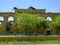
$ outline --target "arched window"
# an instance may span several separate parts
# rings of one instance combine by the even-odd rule
[[[47,21],[52,21],[52,18],[51,17],[47,17]]]
[[[0,26],[2,23],[3,22],[0,22]]]
[[[13,18],[12,16],[8,18],[8,21],[14,21],[14,16]]]
[[[0,21],[4,21],[4,17],[2,16],[0,16]]]
[[[0,16],[0,25],[2,25],[3,20],[4,22],[4,17],[2,16]]]
[[[42,17],[37,17],[40,18]]]

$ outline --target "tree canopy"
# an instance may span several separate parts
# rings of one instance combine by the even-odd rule
[[[60,29],[60,16],[57,16],[52,23],[52,26],[56,29]]]
[[[39,15],[37,14],[33,14],[23,13],[19,14],[18,12],[15,16],[16,18],[16,22],[18,27],[22,26],[26,28],[35,28],[42,27],[46,27],[46,22],[45,18],[37,16]]]

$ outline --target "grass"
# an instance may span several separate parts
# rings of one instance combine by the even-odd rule
[[[34,40],[30,41],[24,41],[12,40],[7,41],[9,40],[0,40],[0,44],[60,44],[60,40],[45,40],[35,41],[37,40],[33,41]]]
[[[26,36],[14,35],[8,35],[10,36],[7,35],[3,36],[5,35],[0,35],[0,44],[60,44],[60,36]]]

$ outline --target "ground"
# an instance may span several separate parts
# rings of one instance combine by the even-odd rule
[[[60,44],[0,44],[1,45],[60,45]]]
[[[0,40],[0,45],[60,45],[60,39],[59,40],[40,40],[40,41],[33,40],[33,41],[20,41],[18,40],[17,42],[16,40],[12,40],[12,41],[8,40],[6,42],[5,40]],[[16,37],[16,36],[21,36],[21,35],[0,35],[0,39],[1,39],[1,37]],[[22,35],[23,36],[23,35]],[[54,38],[55,38],[55,37]]]

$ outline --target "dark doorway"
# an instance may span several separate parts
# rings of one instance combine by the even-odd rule
[[[47,35],[50,35],[51,33],[51,31],[47,31]]]

